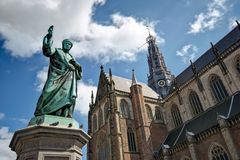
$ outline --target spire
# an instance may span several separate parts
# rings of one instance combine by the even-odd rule
[[[91,104],[94,104],[94,98],[93,89],[91,92]]]
[[[132,69],[132,86],[137,84],[137,81],[135,76],[134,69]]]
[[[165,64],[164,58],[158,47],[156,43],[156,38],[149,33],[149,35],[146,39],[146,40],[148,44],[148,57],[147,55],[149,71],[148,82],[148,86],[150,87],[156,92],[163,97],[165,97],[168,93],[170,89],[172,79],[172,75],[170,71],[167,68]]]

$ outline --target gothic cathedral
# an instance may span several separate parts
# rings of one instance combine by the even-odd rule
[[[113,75],[111,69],[106,73],[101,65],[98,87],[95,99],[93,93],[91,102],[89,106],[88,125],[88,134],[92,137],[88,144],[88,160],[240,160],[240,65],[240,24],[219,41],[215,44],[211,44],[210,48],[200,57],[177,76],[173,76],[166,66],[163,55],[159,50],[155,41],[155,37],[149,35],[147,39],[148,47],[148,63],[149,69],[148,84],[141,83],[136,80],[136,76],[133,70],[132,78],[127,79]]]

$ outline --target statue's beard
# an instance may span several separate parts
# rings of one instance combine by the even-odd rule
[[[63,48],[63,51],[68,53],[69,52],[71,48],[69,49]]]

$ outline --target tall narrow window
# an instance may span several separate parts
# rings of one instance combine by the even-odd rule
[[[196,92],[192,91],[191,91],[189,95],[189,101],[194,115],[196,115],[203,111],[202,105]]]
[[[211,157],[210,155],[211,159],[212,160],[229,160],[229,158],[227,154],[224,149],[220,146],[218,145],[214,145],[211,150]]]
[[[148,105],[146,105],[146,109],[148,118],[151,122],[153,120],[153,116],[151,107]]]
[[[132,128],[128,128],[127,133],[128,140],[129,152],[136,152],[137,151],[136,146],[135,136],[134,132]]]
[[[100,128],[103,124],[103,113],[101,108],[100,107],[98,114],[99,126]]]
[[[240,74],[240,57],[238,57],[236,61],[236,68],[239,74]]]
[[[97,117],[98,116],[94,115],[93,120],[93,130],[96,131],[97,129]]]
[[[104,114],[105,124],[108,116],[109,104],[107,101],[104,106]]]
[[[161,120],[162,121],[163,120],[161,111],[159,107],[155,107],[155,119],[157,120]]]
[[[221,80],[218,76],[215,75],[211,77],[210,81],[210,85],[214,95],[217,101],[219,102],[221,101],[228,96],[228,94]]]
[[[120,103],[120,111],[121,117],[126,118],[130,118],[130,113],[128,103],[124,100],[122,99]]]
[[[171,112],[173,120],[175,127],[176,127],[180,126],[183,122],[181,117],[180,112],[177,106],[178,105],[173,105],[171,109]]]

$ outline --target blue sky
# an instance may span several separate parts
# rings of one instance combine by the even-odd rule
[[[147,54],[146,45],[138,49],[144,43],[148,33],[146,26],[149,26],[151,34],[157,37],[158,45],[164,56],[167,67],[176,76],[187,67],[190,59],[195,60],[210,47],[210,42],[215,43],[230,31],[235,25],[234,20],[240,20],[240,0],[203,0],[199,1],[191,0],[147,0],[138,0],[134,1],[124,0],[119,1],[113,0],[41,0],[37,1],[33,0],[1,0],[0,5],[0,72],[1,76],[0,83],[1,94],[0,103],[0,157],[4,160],[11,160],[15,155],[7,147],[13,132],[26,126],[29,120],[33,115],[35,107],[47,74],[48,59],[41,54],[41,42],[43,37],[47,32],[48,27],[53,24],[55,26],[54,31],[54,47],[61,47],[61,41],[65,38],[69,38],[73,41],[74,45],[72,53],[83,67],[83,78],[79,84],[78,92],[79,96],[74,116],[74,118],[84,125],[85,132],[87,129],[87,113],[91,89],[95,92],[99,77],[100,65],[103,65],[106,73],[110,67],[114,75],[131,78],[131,71],[134,67],[138,81],[147,82],[148,67],[146,57]]]

